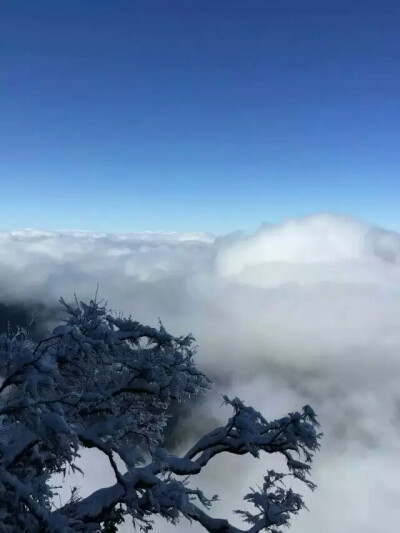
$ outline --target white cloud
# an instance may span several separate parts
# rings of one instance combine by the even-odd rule
[[[92,297],[99,281],[101,295],[108,299],[112,308],[134,315],[139,320],[155,325],[158,315],[170,331],[178,334],[190,331],[196,336],[199,346],[198,362],[217,382],[205,408],[185,424],[202,427],[227,414],[220,406],[219,392],[237,394],[272,418],[310,402],[319,414],[325,435],[322,449],[315,463],[315,474],[319,487],[315,493],[305,495],[311,511],[298,517],[294,530],[300,533],[330,533],[339,529],[344,533],[359,531],[374,533],[390,531],[395,523],[396,502],[400,496],[400,482],[392,473],[400,470],[400,331],[398,325],[400,314],[400,234],[369,226],[356,220],[325,215],[289,220],[274,226],[265,225],[252,236],[234,235],[216,238],[207,234],[144,234],[118,235],[81,232],[37,232],[30,230],[0,234],[0,301],[41,301],[52,307],[60,295],[69,298],[75,292],[83,299]],[[260,481],[263,469],[271,458],[258,462],[241,458],[226,458],[201,476],[204,486],[220,492],[222,510],[237,508],[249,484]],[[163,524],[156,530],[165,533],[175,529]],[[179,530],[201,531],[184,523]]]

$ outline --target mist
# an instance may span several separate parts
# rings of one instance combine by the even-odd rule
[[[177,452],[185,450],[200,434],[225,421],[231,411],[221,407],[221,394],[236,395],[271,419],[309,403],[318,414],[324,435],[313,469],[312,479],[319,485],[315,493],[303,493],[310,512],[303,512],[295,521],[292,529],[298,533],[379,532],[390,531],[398,516],[396,502],[400,501],[400,481],[392,473],[400,470],[400,332],[397,321],[400,314],[400,234],[348,217],[319,214],[298,219],[288,219],[278,224],[264,224],[253,234],[235,233],[219,237],[206,233],[162,233],[116,234],[64,231],[21,231],[0,233],[0,313],[3,330],[7,322],[28,324],[32,316],[38,324],[36,334],[52,327],[59,318],[58,297],[72,299],[75,292],[82,301],[93,297],[99,283],[99,295],[107,300],[111,309],[131,315],[140,321],[155,326],[159,316],[167,330],[175,335],[193,333],[198,344],[197,365],[215,381],[212,393],[177,414],[171,442]],[[261,482],[264,471],[277,461],[273,458],[253,459],[224,457],[193,481],[210,496],[217,492],[222,499],[214,508],[213,515],[231,518],[231,510],[245,507],[241,500],[249,487]],[[76,479],[83,496],[101,485],[115,483],[107,465],[89,454],[82,457],[87,476]],[[176,528],[158,520],[154,530],[164,533],[175,531],[202,531],[200,527],[183,522]],[[132,530],[128,521],[121,531]]]

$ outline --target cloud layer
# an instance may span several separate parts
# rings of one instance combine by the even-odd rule
[[[238,395],[271,418],[310,403],[319,414],[325,436],[314,470],[319,488],[314,494],[305,494],[310,511],[299,516],[293,529],[299,533],[365,532],[370,533],[390,531],[396,522],[396,502],[400,501],[400,482],[392,473],[400,470],[400,328],[400,234],[369,226],[356,220],[321,214],[301,219],[291,219],[277,225],[264,225],[253,235],[236,234],[220,237],[204,234],[141,234],[119,235],[61,231],[55,232],[20,231],[0,234],[0,302],[7,304],[42,304],[52,309],[61,295],[68,299],[76,292],[81,299],[93,297],[99,281],[101,295],[108,299],[111,307],[125,312],[146,323],[155,324],[159,316],[167,329],[176,334],[193,332],[199,345],[198,363],[215,381],[215,386],[205,405],[195,406],[196,413],[181,422],[179,445],[228,415],[220,406],[220,392]],[[263,472],[272,459],[258,461],[228,457],[201,476],[203,485],[211,493],[219,492],[222,500],[215,510],[221,515],[242,506],[241,498],[249,486],[261,481]],[[105,469],[96,473],[96,487],[101,477],[113,476]],[[165,533],[175,529],[160,523],[156,530]],[[91,479],[84,479],[82,492],[90,490]],[[178,530],[201,531],[184,523]],[[88,455],[87,460],[95,470],[98,466]]]

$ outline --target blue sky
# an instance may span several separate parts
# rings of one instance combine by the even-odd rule
[[[73,228],[106,231],[202,230],[222,233],[239,229],[255,229],[260,223],[322,211],[350,214],[395,229],[400,229],[400,64],[400,5],[397,1],[175,0],[47,0],[4,0],[0,8],[0,229],[31,227],[42,229]]]

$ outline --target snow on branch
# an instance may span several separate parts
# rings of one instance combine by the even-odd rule
[[[158,329],[143,325],[131,319],[113,315],[98,301],[68,303],[60,299],[66,314],[66,320],[38,343],[34,343],[25,331],[0,335],[0,531],[5,533],[19,531],[30,533],[112,531],[129,516],[144,531],[152,530],[152,518],[158,515],[173,523],[182,518],[198,521],[210,533],[231,533],[267,531],[277,533],[304,505],[302,497],[283,485],[284,476],[292,476],[315,489],[309,475],[313,455],[319,448],[318,424],[314,412],[309,405],[278,420],[267,421],[260,413],[237,398],[224,400],[233,410],[232,417],[223,425],[199,439],[182,458],[169,454],[161,445],[171,403],[208,391],[211,383],[196,367],[192,335],[177,337],[170,335],[160,322]],[[214,518],[207,513],[216,497],[208,498],[200,489],[192,487],[192,478],[222,453],[259,457],[261,452],[281,454],[288,468],[286,475],[268,471],[262,487],[247,494],[244,499],[255,507],[256,512],[237,511],[249,526],[247,530],[237,529],[226,520]],[[58,509],[54,505],[57,489],[52,484],[53,475],[77,469],[76,461],[82,448],[93,448],[107,457],[115,476],[115,484],[100,489],[82,500],[72,493],[70,501]],[[122,463],[125,474],[117,466]]]

